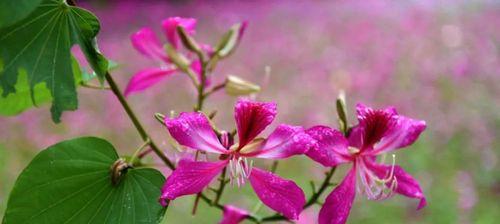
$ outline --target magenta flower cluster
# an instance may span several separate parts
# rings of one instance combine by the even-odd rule
[[[356,105],[358,124],[352,127],[345,134],[336,129],[321,125],[306,129],[302,127],[285,124],[280,124],[266,137],[258,137],[277,117],[277,104],[269,102],[262,102],[241,98],[236,103],[234,110],[236,133],[232,134],[226,131],[216,130],[207,116],[201,112],[184,112],[174,118],[165,118],[164,122],[170,134],[180,145],[199,152],[218,155],[213,161],[200,161],[185,157],[179,161],[177,167],[167,179],[160,198],[160,203],[165,206],[172,200],[182,196],[200,193],[222,172],[228,170],[231,183],[241,186],[248,181],[262,203],[290,220],[297,220],[306,202],[304,191],[293,181],[283,178],[271,172],[253,166],[253,159],[279,160],[298,155],[304,155],[326,167],[334,167],[343,164],[352,164],[343,180],[327,197],[319,213],[318,220],[319,224],[330,224],[345,223],[349,215],[356,193],[362,194],[371,200],[380,200],[388,198],[396,193],[419,200],[418,210],[426,205],[426,200],[419,183],[399,166],[395,165],[395,157],[388,163],[379,160],[378,156],[413,144],[426,127],[425,122],[399,115],[393,107],[382,109],[374,109],[361,104]],[[159,67],[146,69],[137,73],[131,80],[126,90],[126,94],[142,91],[177,71],[176,67],[166,55],[154,33],[148,28],[143,28],[132,36],[132,44],[139,52],[152,59],[158,61]],[[175,28],[180,25],[192,36],[195,32],[196,19],[175,17],[164,20],[162,26],[167,40],[174,48],[179,49],[179,38]],[[226,205],[221,223],[226,224],[238,223],[248,216],[249,212],[230,205]],[[186,56],[190,61],[192,69],[199,74],[200,62],[187,52]],[[209,54],[214,51],[209,45],[203,45],[203,50]]]

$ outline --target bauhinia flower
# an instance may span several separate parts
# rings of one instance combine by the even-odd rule
[[[225,205],[223,211],[223,217],[219,224],[237,224],[244,220],[249,214],[248,212],[244,210],[234,206],[230,205]]]
[[[196,112],[182,113],[175,119],[166,118],[165,123],[170,134],[179,144],[193,149],[211,153],[219,154],[219,160],[214,162],[194,161],[186,159],[180,161],[176,169],[168,178],[162,190],[160,202],[165,205],[167,200],[173,200],[179,196],[200,193],[226,166],[229,170],[231,181],[241,185],[248,179],[256,194],[265,205],[291,219],[297,219],[305,203],[305,196],[302,190],[292,181],[284,179],[272,173],[252,166],[251,158],[280,159],[304,153],[315,145],[316,141],[309,136],[302,127],[283,124],[279,125],[267,138],[256,138],[274,119],[277,113],[275,103],[258,102],[241,99],[235,105],[235,117],[239,142],[234,144],[226,131],[218,138],[205,114]]]
[[[426,200],[418,182],[400,167],[395,165],[395,156],[390,166],[376,160],[378,155],[411,145],[425,129],[426,125],[424,121],[411,119],[398,114],[394,108],[373,109],[358,103],[357,114],[359,124],[350,131],[349,137],[345,138],[341,132],[325,126],[316,126],[307,130],[308,134],[319,142],[317,147],[310,150],[305,154],[325,166],[333,167],[345,163],[351,163],[352,167],[342,182],[329,195],[319,213],[319,224],[338,224],[346,222],[357,190],[372,200],[379,200],[387,198],[396,193],[412,198],[420,199],[418,210],[426,205]]]
[[[151,28],[146,27],[141,29],[132,35],[131,38],[132,43],[135,49],[145,56],[157,62],[159,67],[147,68],[138,72],[132,77],[127,86],[125,92],[126,96],[134,92],[142,91],[152,86],[167,77],[177,72],[178,68],[172,63],[162,45],[154,32]],[[177,27],[180,26],[184,28],[188,35],[195,35],[196,19],[191,18],[171,17],[162,21],[162,28],[168,43],[178,50],[180,47],[180,38],[177,32]],[[190,60],[191,68],[200,76],[201,65],[199,60],[192,59]],[[201,45],[204,50],[209,53],[212,51],[210,46],[206,45]]]

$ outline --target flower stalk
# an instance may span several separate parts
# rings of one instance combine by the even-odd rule
[[[219,202],[225,187],[226,183],[225,179],[227,168],[224,168],[220,176],[219,181],[220,182],[218,190],[217,190],[215,199],[213,200],[213,204],[218,204]]]
[[[130,106],[116,83],[109,72],[106,72],[105,78],[109,85],[112,91],[117,98],[131,120],[137,130],[143,141],[150,139],[148,134],[144,128],[141,122],[140,122]],[[149,141],[149,145],[151,148],[158,156],[170,169],[174,170],[175,166],[173,162],[163,153],[155,143],[153,140]]]

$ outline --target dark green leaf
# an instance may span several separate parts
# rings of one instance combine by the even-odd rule
[[[62,112],[66,110],[76,110],[78,104],[74,77],[72,70],[70,48],[75,44],[79,45],[92,68],[102,80],[107,70],[107,61],[98,51],[95,47],[95,37],[99,30],[99,22],[95,16],[86,10],[68,5],[63,0],[44,0],[28,17],[9,27],[0,29],[0,56],[4,63],[3,69],[0,73],[0,86],[3,90],[2,98],[16,91],[15,85],[18,81],[18,72],[21,68],[26,70],[28,77],[28,84],[32,91],[37,83],[45,83],[52,96],[52,117],[55,122],[59,122]]]
[[[12,24],[24,18],[30,14],[35,8],[39,6],[41,0],[2,0],[0,3],[0,27],[4,27]]]
[[[52,146],[38,154],[24,170],[18,178],[10,195],[3,221],[4,224],[30,223],[34,224],[41,223],[45,224],[62,223],[160,223],[165,210],[158,202],[161,185],[166,181],[159,171],[148,168],[132,168],[127,171],[116,186],[111,183],[110,168],[119,157],[112,145],[105,140],[93,137],[84,137],[62,142]]]
[[[5,116],[12,116],[17,115],[32,107],[37,107],[52,100],[50,92],[47,88],[45,83],[39,83],[34,86],[33,91],[31,91],[29,86],[27,72],[23,69],[19,70],[18,80],[15,86],[15,93],[11,93],[6,98],[0,97],[0,115]],[[75,83],[79,83],[82,79],[82,74],[78,63],[76,59],[72,58],[72,69],[75,79]],[[0,94],[1,96],[3,91],[0,86]]]
[[[81,81],[84,83],[86,83],[92,80],[97,77],[97,74],[95,72],[91,71],[87,71],[83,70],[81,74],[82,74]],[[108,60],[108,66],[107,70],[110,71],[114,70],[119,67],[119,64],[114,61],[110,60]],[[81,84],[80,81],[79,84]]]
[[[18,81],[15,86],[15,93],[10,94],[4,98],[0,97],[0,115],[5,116],[13,116],[18,114],[32,107],[48,102],[52,99],[49,91],[44,83],[39,83],[34,86],[33,90],[33,99],[32,97],[30,89],[28,82],[28,78],[27,74],[25,70],[21,69],[19,73]],[[0,95],[3,91],[0,86]]]

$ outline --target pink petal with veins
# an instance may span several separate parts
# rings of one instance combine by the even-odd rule
[[[173,200],[180,196],[194,194],[201,192],[222,170],[226,166],[228,162],[227,160],[216,162],[198,162],[184,159],[179,162],[177,167],[167,179],[162,189],[162,193],[160,199],[160,201],[163,205],[165,200]]]
[[[152,86],[161,81],[170,75],[176,72],[176,68],[170,68],[166,69],[162,68],[149,68],[140,71],[133,76],[130,80],[125,90],[124,95],[127,96],[134,92],[142,91]]]
[[[299,126],[293,126],[282,124],[276,128],[264,142],[262,146],[258,149],[252,152],[246,154],[242,154],[243,156],[252,157],[265,158],[278,159],[287,158],[291,156],[296,155],[303,154],[315,145],[316,141],[306,134],[303,128]]]
[[[306,154],[308,156],[317,162],[325,166],[331,167],[334,166],[351,161],[351,157],[348,152],[348,142],[341,132],[331,128],[324,126],[316,126],[307,130],[307,134],[317,141],[317,145],[309,150]]]
[[[237,224],[244,220],[249,214],[248,212],[244,210],[231,205],[226,205],[225,207],[224,205],[223,216],[223,217],[219,224]]]
[[[239,147],[242,147],[251,141],[271,123],[274,119],[277,113],[276,103],[259,102],[243,99],[239,99],[235,106],[235,119],[237,124],[237,128],[239,139]]]
[[[321,209],[319,213],[318,220],[319,224],[342,224],[346,223],[348,217],[355,197],[356,189],[356,171],[353,167],[344,179],[341,184],[336,187],[327,197],[324,204]]]
[[[131,36],[131,41],[133,46],[137,50],[142,54],[152,59],[164,62],[168,62],[168,58],[160,42],[152,29],[148,28],[142,28]]]
[[[396,189],[395,187],[395,192],[411,198],[420,199],[419,205],[418,205],[417,209],[420,209],[426,206],[426,199],[420,186],[417,180],[416,180],[399,166],[394,166],[394,176],[397,182]],[[387,178],[391,172],[392,166],[388,165],[366,162],[368,168],[374,171],[375,175],[382,179]],[[391,185],[390,181],[387,185]]]
[[[258,169],[259,168],[253,168],[249,178],[251,185],[262,202],[272,209],[282,214],[289,219],[294,220],[298,219],[299,215],[301,212],[306,201],[304,193],[300,187],[292,181],[284,179],[270,172]]]
[[[195,112],[183,112],[176,118],[165,118],[165,124],[171,136],[181,145],[189,147],[193,149],[214,153],[221,154],[225,154],[229,152],[223,147],[212,128],[207,118],[203,113]]]
[[[172,46],[177,49],[179,46],[179,37],[177,31],[177,26],[179,26],[183,27],[187,31],[188,35],[194,35],[197,21],[193,18],[192,18],[171,17],[162,21],[162,27],[165,35],[167,39]]]
[[[388,133],[374,146],[374,150],[373,155],[378,154],[386,152],[405,147],[412,144],[416,141],[422,132],[426,129],[426,125],[425,121],[412,119],[399,115],[398,114],[396,123],[392,129],[388,131]]]

